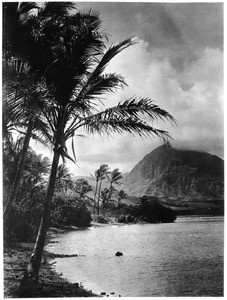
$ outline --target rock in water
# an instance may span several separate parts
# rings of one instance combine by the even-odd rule
[[[114,255],[117,256],[123,256],[123,253],[122,252],[118,252]]]

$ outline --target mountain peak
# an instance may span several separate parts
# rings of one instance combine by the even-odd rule
[[[224,161],[218,157],[209,153],[190,150],[175,149],[168,143],[155,149],[145,156],[131,171],[126,177],[125,180],[124,188],[129,195],[138,196],[146,195],[149,196],[155,196],[161,198],[167,198],[184,199],[185,201],[194,199],[194,200],[198,201],[202,200],[223,199],[224,195]]]

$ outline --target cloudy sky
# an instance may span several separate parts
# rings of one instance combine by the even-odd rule
[[[219,3],[153,3],[127,2],[123,3],[117,2],[78,2],[77,7],[82,10],[91,8],[99,12],[103,23],[102,30],[109,34],[109,44],[116,43],[133,36],[137,39],[137,44],[125,50],[115,58],[107,68],[107,72],[115,72],[123,75],[128,83],[128,87],[107,99],[105,103],[109,106],[113,105],[134,95],[151,98],[159,105],[172,114],[177,121],[177,126],[161,122],[154,124],[158,128],[167,130],[173,138],[171,142],[172,146],[178,148],[206,151],[224,158],[224,129],[223,76],[223,5]],[[127,135],[119,136],[115,135],[114,138],[89,137],[84,139],[78,137],[75,141],[76,151],[78,162],[76,166],[69,161],[67,165],[72,173],[76,175],[88,175],[105,162],[112,168],[118,168],[123,172],[130,171],[143,157],[162,143],[158,138],[144,139]],[[50,156],[50,152],[33,142],[33,148],[38,152]]]

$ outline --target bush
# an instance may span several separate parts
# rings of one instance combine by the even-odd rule
[[[105,218],[104,216],[100,215],[93,215],[93,221],[98,222],[96,223],[107,224],[108,222]]]
[[[156,197],[151,197],[150,195],[150,197],[143,200],[141,204],[141,209],[142,219],[146,221],[151,223],[162,222],[164,223],[173,222],[176,220],[176,213],[171,209],[162,205]]]
[[[17,201],[13,207],[13,213],[10,224],[10,229],[11,235],[8,239],[15,238],[19,241],[26,242],[33,242],[37,235],[38,230],[40,223],[43,207],[44,191],[35,193],[30,199],[29,195],[24,196],[21,200],[17,199]],[[52,205],[51,217],[50,221],[50,225],[59,228],[63,228],[72,226],[81,227],[89,227],[92,219],[90,214],[83,202],[76,198],[66,196],[62,194],[54,197]]]
[[[111,213],[118,218],[120,218],[124,216],[128,216],[129,219],[130,217],[134,219],[139,218],[141,213],[140,211],[140,207],[137,205],[131,205],[121,204],[112,209]],[[132,221],[127,221],[130,222]]]
[[[73,226],[78,227],[89,227],[92,219],[90,213],[86,207],[83,201],[82,201],[75,197],[62,195],[58,195],[54,197],[52,205],[51,216],[51,226],[62,228]]]
[[[13,207],[12,216],[10,222],[11,233],[11,237],[18,239],[20,241],[25,242],[34,241],[37,234],[43,208],[43,194],[39,193],[31,199],[26,197],[19,201],[17,198],[17,201]]]
[[[136,220],[135,216],[129,215],[131,214],[127,214],[125,215],[120,215],[120,216],[117,221],[120,223],[132,223],[136,222]]]

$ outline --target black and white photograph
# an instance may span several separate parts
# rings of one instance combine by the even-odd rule
[[[3,278],[2,298],[153,297],[224,297],[224,172],[224,2],[154,1],[71,1],[23,2],[1,1],[2,27],[2,193]]]

